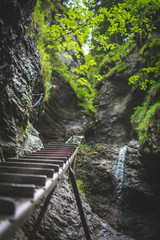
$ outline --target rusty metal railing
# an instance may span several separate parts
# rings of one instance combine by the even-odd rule
[[[34,211],[35,207],[42,198],[46,197],[46,200],[30,237],[33,240],[51,198],[58,180],[62,177],[65,172],[69,169],[69,174],[75,195],[86,238],[87,240],[91,240],[89,231],[77,187],[73,167],[78,148],[77,144],[70,142],[76,139],[78,142],[78,136],[73,137],[66,142],[54,142],[50,143],[45,147],[40,150],[19,158],[9,158],[4,162],[0,162],[0,240],[5,240],[10,238],[25,222]],[[83,139],[80,135],[79,140]]]

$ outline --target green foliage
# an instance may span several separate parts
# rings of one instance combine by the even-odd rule
[[[129,84],[131,84],[136,88],[140,86],[141,91],[142,90],[146,90],[150,85],[154,85],[159,81],[160,77],[160,40],[156,38],[149,42],[148,42],[141,48],[140,53],[140,62],[141,66],[140,70],[138,74],[130,77],[129,80]]]
[[[29,123],[28,123],[24,131],[25,135],[28,136],[29,136],[29,131],[27,130],[31,127]]]
[[[109,70],[107,74],[104,75],[104,78],[109,78],[114,74],[115,74],[116,71],[117,73],[122,71],[128,68],[130,66],[124,62],[120,62],[122,63],[119,63],[114,67]]]
[[[80,194],[90,193],[91,192],[87,189],[86,188],[83,182],[83,180],[79,179],[76,180],[76,181],[78,189]]]
[[[109,77],[115,72],[121,71],[128,67],[123,58],[135,47],[134,42],[139,48],[143,44],[145,40],[150,38],[152,32],[155,28],[153,21],[160,8],[160,0],[127,0],[119,1],[117,0],[113,2],[109,1],[100,1],[99,6],[95,0],[89,1],[82,1],[74,0],[69,3],[62,4],[60,0],[38,0],[33,14],[34,20],[29,30],[36,39],[41,58],[42,66],[42,71],[46,86],[47,98],[52,84],[51,79],[53,70],[57,72],[71,85],[80,101],[79,104],[83,108],[83,112],[87,114],[96,113],[96,109],[93,105],[93,101],[96,94],[95,84],[103,78],[99,73],[100,68],[104,65],[109,67],[109,71],[106,76]],[[157,59],[146,64],[147,51],[151,52],[158,47],[159,41],[157,40],[148,44],[141,52],[141,58],[142,70],[136,76],[132,76],[129,80],[129,84],[133,84],[135,87],[140,86],[144,91],[150,84],[154,85],[159,78],[160,72],[160,59],[157,50]],[[61,57],[65,55],[67,60],[67,53],[72,53],[78,59],[85,56],[85,63],[73,69],[71,73],[65,62],[62,62]],[[83,53],[82,46],[87,43],[91,51],[87,55]],[[107,52],[108,54],[101,65],[101,62]],[[111,70],[112,61],[116,62]]]
[[[147,134],[148,128],[151,122],[153,121],[155,112],[156,111],[159,109],[160,111],[160,102],[158,102],[156,103],[150,107],[150,108],[146,113],[145,117],[144,118],[141,122],[138,127],[139,139],[141,141],[143,141],[147,136]]]
[[[86,114],[91,114],[89,113],[95,114],[97,110],[97,108],[93,105],[93,101],[95,97],[96,93],[95,85],[98,80],[99,82],[102,78],[102,76],[100,74],[96,75],[97,69],[97,67],[95,70],[96,65],[97,65],[93,58],[89,56],[88,57],[85,62],[86,63],[81,65],[77,68],[72,69],[72,74],[73,72],[74,76],[70,82],[70,83],[72,87],[76,93],[78,98],[80,99],[79,106],[80,106],[84,109],[82,111]]]
[[[103,74],[103,79],[112,77],[113,74],[120,72],[128,68],[129,66],[125,61],[125,57],[131,53],[136,46],[135,43],[125,42],[125,44],[124,45],[120,45],[117,49],[109,52],[104,58],[101,64],[101,71],[104,75]]]
[[[45,21],[46,8],[44,8],[44,11],[41,11],[41,7],[44,6],[41,1],[37,1],[37,3],[33,13],[33,21],[31,25],[30,24],[29,32],[36,40],[38,49],[40,54],[42,69],[42,74],[45,81],[46,91],[46,99],[48,99],[49,95],[50,82],[51,78],[52,71],[51,56],[47,51],[46,48],[46,38],[48,38],[49,31],[49,27],[47,25]],[[48,5],[50,1],[48,1],[50,0],[46,1],[47,5]],[[53,4],[51,4],[51,8],[53,8]]]
[[[139,87],[139,85],[141,90],[146,90],[148,86],[148,85],[152,85],[155,84],[155,81],[150,79],[147,79],[142,76],[142,74],[137,74],[139,75],[134,75],[129,78],[129,85],[132,84],[135,86],[133,87]],[[152,70],[151,70],[147,72],[149,73],[154,71],[152,67]],[[143,69],[144,73],[146,73],[145,70],[146,69]],[[147,74],[143,74],[146,75],[147,77]],[[149,70],[149,68],[147,69]]]
[[[94,113],[96,112],[96,108],[93,106],[93,102],[96,92],[96,90],[95,89],[91,87],[90,83],[85,79],[83,78],[79,78],[77,81],[73,80],[74,81],[70,81],[70,83],[75,92],[76,92],[77,96],[81,101],[79,102],[79,106],[83,107],[83,110],[82,110],[84,113],[89,114],[90,112]]]
[[[160,55],[159,57],[160,49],[160,39],[151,39],[151,34],[155,29],[154,22],[159,13],[160,7],[160,0],[124,0],[123,3],[120,3],[109,8],[103,7],[99,8],[99,13],[97,16],[97,23],[101,21],[103,23],[106,18],[108,28],[105,32],[105,37],[99,33],[99,29],[94,30],[94,40],[99,47],[100,52],[102,48],[109,52],[102,62],[101,71],[105,76],[103,77],[111,77],[113,73],[123,70],[128,66],[125,63],[124,59],[127,54],[127,51],[121,51],[121,46],[122,42],[116,40],[116,36],[121,36],[121,40],[129,45],[124,49],[130,51],[130,47],[135,43],[134,47],[137,46],[140,51],[140,71],[136,75],[129,77],[129,84],[132,84],[134,88],[138,87],[142,90],[147,90],[150,85],[153,85],[151,92],[149,93],[143,106],[137,108],[131,119],[132,123],[136,123],[140,141],[143,141],[147,135],[148,127],[154,119],[155,112],[157,112],[159,108],[159,102],[152,101],[152,95],[156,95],[158,93],[153,93],[156,88],[155,84],[159,83],[160,77]],[[115,35],[115,40],[111,37]]]
[[[77,180],[76,178],[76,182],[78,190],[82,198],[84,197],[84,194],[89,194],[90,192],[86,187],[84,184],[83,180],[82,180],[78,178]],[[68,185],[71,187],[71,184]]]
[[[104,16],[110,21],[110,25],[108,29],[109,34],[111,35],[115,33],[119,33],[123,36],[126,37],[130,36],[136,41],[138,45],[142,43],[143,43],[146,38],[150,38],[152,32],[154,28],[153,22],[153,18],[159,10],[160,5],[160,1],[158,0],[153,0],[155,1],[149,0],[125,0],[124,2],[117,5],[114,5],[109,11],[105,8],[100,8],[100,13]]]
[[[90,63],[87,63],[80,66],[79,71],[82,73],[78,73],[78,69],[74,69],[73,72],[76,73],[71,75],[68,70],[68,67],[60,60],[62,55],[71,51],[78,59],[82,50],[81,46],[86,42],[90,33],[91,28],[94,23],[93,18],[93,13],[80,5],[78,1],[73,1],[77,4],[71,8],[63,7],[63,13],[61,13],[57,12],[55,19],[56,19],[56,23],[52,25],[48,25],[51,21],[52,11],[57,11],[59,4],[59,0],[58,2],[49,0],[46,1],[38,0],[35,10],[33,14],[34,20],[30,28],[30,31],[37,41],[37,45],[40,53],[42,66],[42,71],[45,82],[47,99],[49,96],[49,91],[51,87],[51,78],[53,70],[59,73],[63,78],[70,83],[74,90],[80,100],[79,105],[83,107],[83,112],[88,114],[91,112],[95,113],[96,109],[93,105],[93,99],[95,95],[95,91],[94,87],[88,81],[87,76],[87,72],[90,67],[94,65],[94,60],[90,59]],[[85,71],[86,73],[83,77],[79,76]],[[100,75],[96,75],[95,78],[100,79]],[[61,8],[61,12],[62,12],[62,5]],[[92,4],[90,1],[90,5]]]
[[[157,126],[159,123],[159,119],[156,120],[155,116],[155,112],[159,111],[160,109],[160,99],[159,95],[160,91],[160,83],[159,83],[154,86],[151,87],[149,91],[145,101],[142,106],[138,106],[135,110],[134,114],[131,116],[131,120],[132,124],[136,124],[137,126],[137,130],[139,137],[139,141],[142,142],[147,136],[148,128],[153,121],[157,121]]]
[[[96,151],[100,151],[103,145],[104,144],[87,145],[89,144],[80,144],[79,146],[78,155],[82,155],[88,157],[89,160],[91,156],[92,158],[92,156]],[[79,163],[80,165],[80,160]]]

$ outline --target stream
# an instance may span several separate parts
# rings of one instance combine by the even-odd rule
[[[127,150],[127,146],[123,146],[125,147],[120,148],[119,154],[115,163],[113,167],[113,171],[115,178],[116,194],[116,201],[119,206],[122,201],[122,190],[124,179],[124,172],[125,158]]]

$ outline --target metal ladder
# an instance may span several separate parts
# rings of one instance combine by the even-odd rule
[[[0,162],[0,240],[5,240],[12,236],[25,222],[34,211],[35,207],[44,196],[46,199],[33,230],[30,239],[33,240],[44,215],[58,181],[64,174],[68,170],[76,200],[79,212],[83,226],[85,234],[87,240],[91,240],[91,239],[87,223],[84,213],[76,182],[74,169],[76,156],[78,149],[78,144],[71,142],[81,142],[83,136],[73,136],[66,142],[51,142],[45,147],[37,151],[19,158],[9,158],[4,162]]]

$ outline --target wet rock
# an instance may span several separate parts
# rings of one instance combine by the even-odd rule
[[[159,215],[160,217],[159,206],[160,192],[153,184],[144,165],[140,160],[138,156],[135,151],[139,151],[136,142],[132,142],[128,149],[129,150],[126,155],[125,168],[125,175],[123,189],[123,197],[121,205],[121,209],[122,209],[120,217],[120,227],[126,234],[130,234],[137,239],[147,239],[158,240],[160,236],[159,225]],[[130,147],[132,150],[131,152]]]
[[[44,112],[40,118],[39,123],[38,129],[44,142],[48,142],[53,140],[61,141],[65,141],[73,135],[84,135],[87,125],[87,121],[85,115],[81,111],[81,109],[77,106],[78,100],[73,90],[69,84],[64,81],[57,73],[54,73],[54,79],[52,84],[51,95],[49,101],[45,103]],[[43,126],[43,128],[40,127]]]
[[[14,236],[9,239],[10,240],[27,240],[27,238],[21,228]]]
[[[138,71],[139,67],[138,63],[139,61],[139,56],[138,51],[136,48],[126,59],[126,69],[119,72],[115,72],[109,77],[104,76],[103,80],[99,86],[97,86],[98,90],[98,93],[95,100],[95,104],[98,108],[96,121],[94,125],[90,127],[90,132],[92,131],[94,134],[91,136],[86,136],[87,140],[88,141],[92,140],[97,143],[107,143],[109,144],[114,143],[118,143],[121,145],[127,143],[131,138],[131,130],[130,117],[133,112],[133,108],[141,103],[144,98],[143,94],[137,91],[133,91],[132,89],[128,84],[128,78],[133,75]],[[107,72],[111,69],[105,69],[102,70]]]
[[[113,228],[123,232],[128,235],[133,237],[138,240],[142,239],[147,240],[158,240],[160,237],[160,231],[159,224],[160,214],[159,209],[160,191],[153,184],[144,165],[138,157],[138,145],[136,141],[131,141],[128,145],[124,163],[123,178],[120,195],[121,199],[117,200],[117,180],[113,171],[113,167],[118,158],[119,146],[106,144],[93,145],[92,148],[87,151],[82,150],[79,154],[78,159],[77,173],[79,178],[83,180],[87,191],[90,191],[87,195],[87,200],[95,213],[110,224]]]
[[[113,227],[116,227],[117,217],[117,210],[115,209],[114,198],[114,182],[112,170],[113,164],[116,160],[118,153],[119,147],[115,145],[115,146],[104,144],[95,144],[90,146],[83,149],[83,146],[80,150],[77,158],[79,159],[77,167],[77,174],[78,178],[82,179],[85,187],[89,192],[87,195],[87,200],[90,205],[95,213],[97,214],[106,221]]]
[[[160,181],[160,173],[159,175],[160,169],[160,163],[159,159],[160,155],[160,127],[157,123],[157,119],[159,119],[159,113],[156,113],[154,119],[153,117],[153,122],[150,123],[147,133],[148,137],[141,143],[139,151],[140,158],[141,160],[144,164],[147,170],[150,177],[155,185],[160,189],[159,183]]]
[[[39,54],[33,40],[26,32],[26,30],[32,18],[31,15],[37,0],[21,1],[20,0],[14,1],[8,1],[2,0],[0,3],[0,34],[1,32],[0,41],[0,111],[0,144],[5,156],[12,156],[17,154],[18,149],[20,149],[26,138],[25,131],[27,124],[33,111],[26,106],[32,104],[32,93],[37,89],[43,89],[42,85],[39,81],[40,71],[41,68],[40,63]],[[34,118],[37,116],[37,111]],[[38,86],[37,88],[37,82],[39,82]]]
[[[67,177],[60,181],[53,196],[49,205],[40,229],[35,239],[40,240],[70,240],[86,240],[83,230],[79,215],[77,209],[74,196],[68,184]],[[82,202],[87,219],[89,228],[91,233],[91,239],[96,240],[125,240],[130,239],[123,235],[118,233],[109,226],[106,222],[101,219],[95,214],[93,214],[91,208],[86,202],[84,197]],[[32,229],[32,225],[34,221],[33,216],[24,228],[25,235],[29,235],[29,229]],[[38,208],[37,211],[38,213]]]
[[[40,138],[39,137],[39,132],[35,129],[31,123],[29,123],[28,134],[27,132],[26,137],[21,147],[21,150],[18,151],[18,155],[22,156],[23,155],[32,153],[32,152],[42,148],[44,147],[42,142]]]

